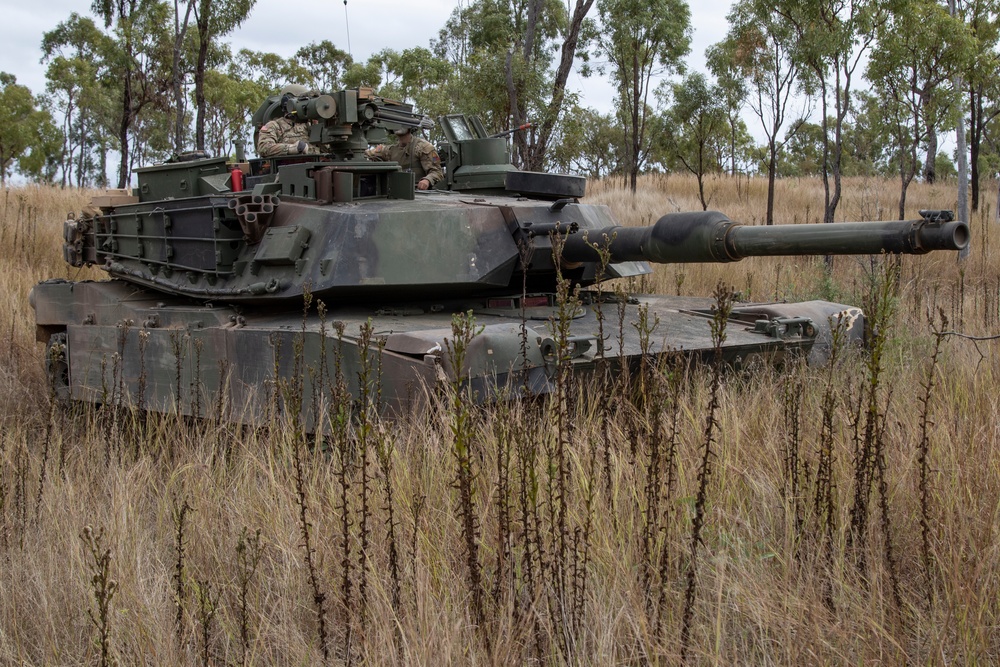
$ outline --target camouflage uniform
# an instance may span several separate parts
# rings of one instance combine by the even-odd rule
[[[306,142],[305,154],[319,154],[319,149],[309,143],[309,124],[304,122],[295,122],[288,118],[280,117],[267,122],[261,129],[258,135],[257,146],[258,157],[272,157],[299,154],[298,145],[300,141]]]
[[[406,147],[399,144],[389,145],[379,145],[367,150],[365,154],[372,160],[397,162],[404,171],[413,171],[415,180],[415,184],[425,178],[432,187],[444,178],[439,156],[433,145],[428,141],[414,135]]]

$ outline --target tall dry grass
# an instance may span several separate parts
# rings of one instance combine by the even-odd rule
[[[277,424],[260,432],[151,416],[142,426],[127,413],[109,430],[99,412],[50,412],[26,291],[38,279],[71,276],[60,259],[61,220],[87,197],[76,193],[28,189],[5,191],[0,219],[4,294],[0,323],[11,339],[0,366],[0,664],[187,664],[676,664],[688,615],[687,661],[710,664],[995,664],[1000,658],[1000,406],[995,392],[1000,373],[996,342],[942,337],[939,352],[927,312],[945,311],[949,329],[980,337],[996,334],[1000,291],[995,223],[987,211],[973,219],[973,253],[963,265],[950,252],[900,261],[898,278],[880,261],[838,258],[831,273],[819,259],[749,259],[731,266],[660,266],[647,285],[660,292],[707,295],[722,281],[754,299],[827,297],[860,304],[891,279],[879,380],[872,383],[870,355],[845,349],[832,367],[715,378],[708,369],[650,368],[639,382],[649,393],[627,401],[613,378],[603,385],[607,401],[588,400],[594,387],[565,383],[554,402],[507,404],[479,412],[454,393],[437,409],[394,424],[366,421],[361,433],[335,429],[334,440],[304,447],[295,429]],[[611,183],[592,183],[590,200],[609,204],[625,224],[648,224],[665,212],[697,208],[692,180],[645,178],[635,199]],[[761,221],[764,186],[758,179],[713,183],[713,207],[750,224]],[[870,520],[861,534],[851,528],[868,389],[875,416]],[[896,191],[892,182],[848,181],[843,219],[890,218]],[[781,223],[817,221],[822,192],[817,181],[779,182],[777,216]],[[920,185],[911,189],[912,208],[948,208],[950,190]],[[698,582],[688,610],[683,602],[694,562]],[[708,449],[711,470],[700,498],[699,469]],[[698,544],[690,542],[695,514],[703,518]],[[705,446],[709,401],[713,403],[710,449]],[[361,445],[378,454],[362,465]],[[317,632],[317,605],[323,608],[325,628]]]

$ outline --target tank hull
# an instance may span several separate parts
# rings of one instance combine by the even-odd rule
[[[36,310],[37,338],[49,344],[48,363],[57,395],[71,401],[132,406],[147,410],[261,425],[279,412],[298,411],[309,429],[313,431],[341,385],[355,401],[363,392],[365,354],[371,362],[369,377],[386,413],[405,412],[424,405],[429,394],[461,377],[479,401],[551,392],[556,377],[555,344],[550,321],[560,310],[549,295],[529,296],[522,309],[519,295],[502,298],[472,299],[371,308],[356,304],[327,308],[324,314],[251,309],[168,296],[119,280],[100,282],[49,281],[36,286],[30,298]],[[691,297],[639,296],[626,303],[596,303],[595,294],[585,292],[573,315],[566,355],[575,374],[586,377],[604,362],[613,373],[638,364],[644,350],[635,325],[641,308],[648,308],[648,321],[659,321],[646,344],[649,354],[701,358],[714,352],[708,345],[711,300]],[[863,324],[858,310],[824,301],[798,304],[738,304],[728,330],[723,355],[736,367],[760,360],[775,364],[800,354],[822,362],[828,316],[842,311],[852,318],[852,336],[860,337]],[[468,348],[462,369],[452,368],[452,314],[472,311],[477,332]],[[770,322],[785,318],[809,323],[793,331],[754,330],[754,322],[763,318]],[[604,314],[606,343],[602,352],[598,344],[598,310]],[[289,398],[289,389],[298,386],[300,399]],[[363,332],[370,323],[371,337],[366,346]]]

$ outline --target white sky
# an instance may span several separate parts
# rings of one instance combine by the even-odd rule
[[[417,46],[428,47],[460,0],[348,0],[346,11],[343,0],[258,0],[249,20],[238,30],[228,36],[227,41],[236,49],[245,47],[257,51],[270,51],[289,58],[302,45],[327,39],[347,51],[349,31],[351,53],[355,60],[363,60],[383,48],[401,49]],[[90,0],[41,0],[39,5],[21,0],[0,0],[0,70],[13,74],[36,95],[45,91],[45,67],[39,63],[41,56],[39,47],[43,34],[68,18],[72,11],[90,16]],[[733,0],[689,0],[694,29],[689,66],[703,70],[705,48],[723,39],[727,26],[726,18]],[[584,79],[573,73],[568,88],[583,94],[583,104],[608,112],[613,95],[612,87],[599,77]]]

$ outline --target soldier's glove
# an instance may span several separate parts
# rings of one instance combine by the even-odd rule
[[[305,152],[307,147],[307,143],[303,141],[300,140],[297,144],[296,149],[296,153],[297,153],[301,154]]]

